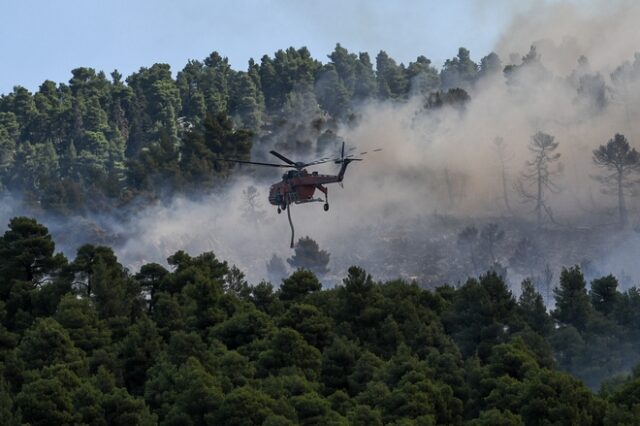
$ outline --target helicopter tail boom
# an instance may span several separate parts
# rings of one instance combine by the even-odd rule
[[[354,161],[361,161],[361,159],[350,158],[346,158],[335,162],[337,163],[341,163],[342,165],[338,174],[338,177],[337,182],[342,182],[347,168],[350,163]]]

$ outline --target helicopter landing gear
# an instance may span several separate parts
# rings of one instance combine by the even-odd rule
[[[325,203],[323,207],[325,212],[329,210],[328,195],[328,189],[325,187],[321,185],[318,185],[317,187],[325,196]]]

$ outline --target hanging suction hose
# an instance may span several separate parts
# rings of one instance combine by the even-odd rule
[[[291,230],[291,239],[290,248],[294,249],[294,228],[291,217],[291,208],[292,204],[289,204],[287,207],[287,211],[288,219],[290,224]]]

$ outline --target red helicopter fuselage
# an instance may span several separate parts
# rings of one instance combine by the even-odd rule
[[[324,202],[324,211],[329,211],[328,194],[328,188],[323,185],[334,183],[342,183],[348,164],[354,161],[361,161],[361,158],[353,158],[356,154],[349,154],[345,156],[345,145],[343,141],[340,157],[331,159],[326,157],[310,162],[296,162],[273,150],[268,152],[279,159],[281,163],[260,162],[237,159],[219,159],[223,161],[244,164],[293,169],[284,174],[281,181],[271,185],[269,193],[269,202],[276,207],[279,214],[286,209],[291,229],[291,242],[290,247],[294,248],[294,230],[289,205],[313,202]],[[331,162],[342,165],[337,175],[320,174],[315,171],[310,173],[305,169],[308,167]],[[316,189],[324,193],[324,198],[313,198]],[[358,155],[363,155],[367,154],[366,150]],[[380,151],[381,147],[372,151]]]
[[[338,175],[332,175],[320,174],[316,171],[309,173],[306,169],[296,170],[291,170],[284,174],[281,181],[272,185],[269,194],[269,203],[283,209],[288,205],[293,203],[298,204],[317,201],[327,201],[326,197],[328,192],[324,184],[337,183],[342,182],[347,167],[350,161],[346,159],[343,163]],[[325,195],[325,200],[313,197],[317,188]]]

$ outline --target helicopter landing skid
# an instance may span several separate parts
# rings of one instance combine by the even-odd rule
[[[306,200],[296,201],[295,204],[299,204],[315,202],[320,202],[324,203],[324,211],[328,211],[329,209],[328,198],[325,198],[324,200],[320,198],[316,198],[314,199],[310,199]]]

